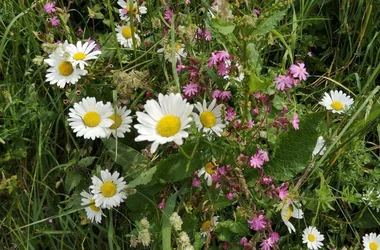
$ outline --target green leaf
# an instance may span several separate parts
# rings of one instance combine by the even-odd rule
[[[266,34],[269,32],[277,26],[279,22],[287,12],[287,8],[286,10],[283,10],[275,12],[270,16],[269,17],[262,20],[263,21],[259,23],[257,27],[251,34],[251,35],[256,36],[261,36]]]
[[[212,26],[218,31],[222,34],[225,35],[231,34],[234,30],[235,29],[235,25],[232,23],[225,20],[219,19],[213,19],[212,22]]]
[[[248,84],[249,88],[252,93],[260,91],[266,91],[269,86],[270,86],[271,82],[266,79],[261,79],[255,74],[251,74],[249,80]]]
[[[81,182],[82,178],[83,178],[81,174],[75,171],[71,171],[66,174],[65,184],[65,188],[69,193],[72,190]]]
[[[266,167],[267,174],[272,175],[278,180],[285,181],[292,178],[307,167],[312,155],[312,152],[316,144],[317,139],[319,135],[317,129],[316,130],[318,124],[324,116],[324,112],[320,113],[316,113],[302,117],[301,117],[299,130],[295,130],[291,127],[289,132],[283,132],[276,141],[277,146],[274,150],[273,156],[270,160],[267,169]]]
[[[353,225],[358,228],[368,229],[371,228],[379,228],[380,226],[380,213],[373,210],[370,210],[369,208],[367,209],[366,209],[364,213],[359,215],[359,218],[354,218],[354,221]]]
[[[89,166],[93,163],[96,158],[97,157],[86,157],[82,159],[78,162],[77,166],[78,164],[78,167],[85,168]]]
[[[155,173],[157,169],[155,165],[154,167],[153,167],[142,173],[136,178],[132,181],[128,183],[129,186],[134,188],[135,187],[141,185],[145,185],[149,184],[151,185],[156,184],[153,182],[151,183],[153,176]]]
[[[218,233],[218,239],[222,241],[231,241],[233,237],[240,236],[244,236],[249,234],[248,226],[248,222],[227,220],[228,221],[225,221],[219,222],[214,231]]]

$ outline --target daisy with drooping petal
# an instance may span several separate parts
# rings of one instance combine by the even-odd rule
[[[371,233],[368,235],[369,234],[365,234],[363,237],[363,244],[364,250],[380,250],[380,235],[378,235],[375,233]]]
[[[303,231],[302,241],[307,244],[308,249],[316,250],[322,247],[323,245],[322,241],[324,240],[324,236],[314,227],[310,226]]]
[[[108,118],[114,121],[114,124],[113,124],[109,127],[114,137],[124,138],[124,133],[126,132],[130,132],[130,125],[132,122],[132,117],[128,115],[132,112],[131,111],[126,109],[126,107],[118,107],[116,111],[116,113],[114,113],[110,116]]]
[[[109,134],[108,130],[111,125],[115,122],[109,118],[113,113],[113,111],[110,103],[104,104],[101,102],[97,102],[94,97],[83,98],[79,103],[75,103],[73,108],[70,109],[69,117],[68,121],[70,126],[78,138],[82,136],[86,139],[92,138],[91,139],[107,137]]]
[[[187,57],[187,53],[184,50],[184,46],[183,44],[175,43],[174,45],[174,49],[171,43],[169,43],[163,48],[159,48],[161,49],[157,50],[157,53],[164,53],[164,56],[166,60],[172,63],[174,63],[181,59],[182,58],[180,57],[185,58]]]
[[[67,50],[70,55],[69,60],[73,65],[74,67],[79,64],[79,68],[83,70],[87,63],[86,61],[90,60],[97,59],[97,56],[101,54],[100,50],[93,51],[94,49],[97,45],[94,41],[89,42],[85,42],[82,46],[82,41],[78,41],[76,45],[70,44],[68,45]]]
[[[86,206],[85,209],[87,216],[88,220],[89,218],[92,223],[101,223],[102,217],[104,215],[101,208],[96,206],[95,205],[95,201],[93,195],[86,192],[87,191],[83,191],[80,193],[82,197],[81,201],[82,201],[81,205],[84,206]],[[89,204],[93,204],[89,206],[88,207]]]
[[[130,18],[131,2],[130,4],[129,0],[125,1],[123,0],[119,0],[117,3],[123,8],[119,10],[120,18],[122,20],[129,22]],[[147,8],[144,6],[138,6],[133,0],[132,3],[132,13],[133,15],[139,23],[141,21],[140,16],[141,18],[141,14],[146,14],[147,12]]]
[[[183,138],[188,138],[188,132],[184,131],[190,126],[191,119],[190,115],[194,107],[191,105],[178,94],[163,95],[160,93],[158,97],[158,102],[154,100],[148,100],[144,106],[146,113],[136,111],[137,119],[140,124],[134,125],[140,135],[135,138],[135,141],[153,141],[151,148],[151,152],[154,153],[157,149],[158,145],[173,141],[178,145],[183,145]]]
[[[217,171],[217,164],[216,166],[215,162],[208,162],[198,173],[198,177],[202,177],[200,176],[204,175],[204,179],[207,180],[207,185],[210,186],[212,185],[212,177]]]
[[[321,102],[318,103],[322,105],[323,106],[325,106],[327,110],[332,110],[333,113],[337,113],[340,114],[346,112],[354,102],[352,98],[341,91],[334,90],[336,91],[330,91],[330,95],[326,92],[325,91],[324,96]]]
[[[313,158],[316,154],[323,155],[326,150],[325,141],[323,137],[321,136],[319,136],[317,140],[316,146],[315,147],[312,153]]]
[[[218,216],[214,216],[211,220],[204,221],[201,226],[201,235],[204,237],[206,237],[208,233],[212,232],[218,223]]]
[[[112,175],[107,168],[105,171],[101,170],[101,179],[95,176],[92,177],[92,181],[93,185],[90,186],[91,191],[94,195],[93,199],[95,200],[95,206],[105,208],[110,208],[115,207],[120,205],[120,203],[124,201],[127,197],[123,190],[124,190],[126,186],[126,182],[125,182],[123,177],[119,178],[119,174],[116,170]]]
[[[221,109],[223,105],[222,104],[215,106],[216,102],[215,98],[207,108],[206,100],[203,100],[203,105],[199,102],[195,104],[196,109],[199,111],[199,115],[195,113],[193,113],[194,120],[198,128],[198,130],[203,130],[203,132],[208,133],[213,132],[219,136],[221,136],[221,132],[222,132],[226,125],[224,123],[223,125],[222,117],[221,119],[222,115]]]
[[[298,208],[296,208],[302,205],[294,200],[291,204],[291,206],[288,204],[286,204],[282,207],[281,212],[281,216],[283,221],[288,228],[289,232],[289,233],[296,232],[295,228],[291,222],[288,220],[293,217],[298,219],[302,219],[304,214],[302,210]],[[298,206],[296,207],[295,204]]]
[[[133,41],[135,42],[135,46],[138,47],[140,46],[141,42],[141,40],[137,33],[132,31],[131,27],[129,25],[126,25],[122,26],[116,26],[116,30],[117,32],[116,37],[117,35],[117,41],[124,47],[128,48],[132,48],[133,46]]]

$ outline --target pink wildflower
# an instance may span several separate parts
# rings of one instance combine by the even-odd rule
[[[226,174],[226,167],[220,167],[219,166],[218,171],[221,176],[225,176]]]
[[[261,15],[261,12],[259,10],[255,9],[254,10],[253,12],[257,17]]]
[[[252,111],[252,114],[255,115],[259,114],[259,109],[258,108],[254,108]]]
[[[273,232],[271,233],[270,234],[270,238],[269,236],[268,240],[273,243],[277,243],[279,241],[280,237],[278,233],[277,232]]]
[[[198,187],[202,184],[201,183],[197,178],[194,178],[192,182],[192,186],[194,187]]]
[[[228,200],[233,200],[234,194],[230,192],[230,193],[227,194],[226,197]]]
[[[277,89],[284,92],[285,88],[292,88],[293,80],[291,76],[287,75],[281,75],[277,77],[273,80],[279,85],[277,85]]]
[[[221,98],[221,94],[224,92],[221,90],[217,89],[213,91],[212,96],[213,99],[217,99]]]
[[[194,82],[189,82],[188,84],[183,87],[183,91],[184,95],[188,96],[189,97],[195,96],[198,92],[198,86],[199,88],[198,84],[192,83]]]
[[[226,111],[226,119],[227,121],[231,121],[236,117],[236,113],[232,107],[229,107]]]
[[[219,60],[220,61],[224,61],[228,59],[231,59],[231,57],[227,51],[218,51],[217,53]]]
[[[162,210],[165,208],[165,200],[162,200],[162,202],[158,204],[158,208]]]
[[[248,243],[248,241],[246,237],[244,237],[240,239],[240,244],[244,246]]]
[[[306,80],[308,75],[309,75],[307,71],[306,72],[305,64],[303,63],[299,63],[291,65],[289,69],[291,74],[294,78],[299,78],[301,80]]]
[[[220,96],[221,99],[224,100],[229,99],[231,96],[231,92],[229,91],[223,91]]]
[[[248,220],[248,222],[250,225],[250,229],[254,229],[254,230],[258,231],[264,228],[265,228],[266,223],[265,218],[263,215],[260,215],[255,217],[250,220]]]
[[[295,130],[299,130],[299,122],[300,122],[298,118],[298,114],[294,113],[296,114],[293,114],[293,118],[291,122]]]
[[[205,29],[204,34],[205,40],[208,41],[212,40],[212,37],[210,33],[207,29]]]
[[[269,160],[268,152],[267,152],[263,150],[259,149],[258,152],[259,157],[262,159],[263,159],[264,162],[268,162]]]
[[[190,0],[186,0],[186,2],[184,2],[188,5],[192,2]]]
[[[261,170],[263,163],[264,165],[264,160],[262,159],[258,153],[255,154],[255,155],[250,158],[250,166],[254,167],[255,168],[260,168]]]
[[[307,54],[310,58],[312,56],[312,52],[310,51],[308,51]]]
[[[56,6],[55,2],[48,2],[44,5],[44,9],[47,14],[51,14],[55,12],[56,10],[55,6]]]
[[[219,58],[216,51],[215,54],[213,51],[211,54],[211,57],[209,58],[207,66],[210,68],[214,65],[215,65],[219,62]]]
[[[49,20],[50,21],[52,26],[56,27],[60,25],[60,21],[57,16],[52,16],[54,17]]]
[[[288,195],[289,194],[288,187],[289,184],[287,182],[283,184],[282,185],[279,189],[279,198],[282,200],[284,200]]]
[[[229,74],[231,70],[231,67],[226,63],[221,63],[218,65],[218,69],[217,72],[219,76],[225,76]]]
[[[164,18],[166,22],[167,20],[168,24],[171,24],[172,17],[174,16],[174,11],[169,8],[167,8],[164,13]]]
[[[262,180],[262,183],[266,185],[270,184],[273,180],[274,179],[270,176],[264,176]]]
[[[261,249],[264,250],[270,250],[272,245],[274,244],[268,239],[264,240],[260,245]]]

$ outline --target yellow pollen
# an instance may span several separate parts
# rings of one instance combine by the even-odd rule
[[[313,234],[309,234],[308,236],[308,240],[311,242],[313,242],[317,239],[316,238]]]
[[[72,74],[74,70],[72,64],[68,61],[64,61],[59,64],[58,69],[59,73],[64,76],[68,76]]]
[[[168,137],[173,136],[178,133],[181,127],[181,122],[179,118],[175,116],[171,115],[166,115],[158,121],[156,130],[158,134],[164,137]]]
[[[114,121],[114,124],[111,125],[110,128],[113,129],[119,128],[121,124],[122,120],[120,115],[114,114],[108,117],[108,118]]]
[[[86,113],[83,118],[84,124],[89,127],[96,127],[100,122],[100,116],[98,112],[94,111],[90,111]]]
[[[208,220],[208,221],[203,222],[201,226],[202,232],[206,232],[210,230],[211,226],[211,221]]]
[[[292,217],[292,210],[289,206],[286,211],[287,213],[288,214],[284,217],[288,220]]]
[[[214,162],[210,162],[205,165],[205,170],[208,174],[213,175],[216,171],[216,164]]]
[[[137,15],[136,14],[138,13],[138,9],[136,5],[133,5],[132,10],[133,14]],[[130,10],[130,6],[128,5],[125,9],[127,12],[127,14]]]
[[[332,102],[331,106],[334,110],[339,111],[343,109],[343,105],[342,103],[338,101],[333,101],[335,102]]]
[[[104,197],[111,197],[115,195],[117,189],[115,184],[111,182],[106,182],[102,185],[101,189],[101,193],[102,193]]]
[[[86,55],[85,53],[81,52],[77,52],[77,53],[73,55],[73,59],[76,60],[81,60],[85,59]]]
[[[200,120],[203,126],[207,128],[211,128],[211,127],[215,126],[216,122],[216,118],[213,112],[209,111],[205,111],[200,114]]]
[[[95,205],[95,200],[93,199],[91,199],[89,203],[92,204],[94,204],[89,207],[94,211],[97,212],[101,209],[100,208],[95,206],[94,203]]]
[[[369,245],[369,248],[372,250],[378,250],[379,247],[377,243],[373,242],[372,241]]]
[[[124,27],[122,30],[122,34],[124,38],[128,39],[132,38],[132,32],[131,28],[127,26],[128,27]]]
[[[175,47],[176,52],[179,52],[181,48],[181,45],[177,43],[176,42]]]

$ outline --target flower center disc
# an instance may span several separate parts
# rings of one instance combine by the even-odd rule
[[[130,27],[124,27],[122,30],[122,34],[124,38],[128,39],[132,38],[132,31]]]
[[[334,110],[339,111],[343,109],[343,105],[342,103],[338,101],[333,101],[335,102],[332,102],[331,106]]]
[[[179,118],[175,116],[171,115],[166,115],[158,121],[156,130],[158,134],[164,137],[168,137],[173,136],[178,133],[181,127],[181,122]]]
[[[68,61],[64,61],[59,64],[58,69],[59,73],[64,76],[68,76],[72,74],[74,70],[72,64]]]
[[[132,10],[133,14],[137,15],[136,14],[138,13],[138,10],[137,6],[133,5]],[[130,10],[130,6],[128,5],[125,9],[127,12],[128,14]]]
[[[86,55],[85,53],[81,52],[77,52],[77,53],[73,55],[73,59],[76,60],[81,60],[85,59]]]
[[[317,239],[316,238],[313,234],[309,234],[308,236],[308,240],[311,242],[313,242]]]
[[[208,174],[213,175],[216,171],[216,164],[214,162],[210,162],[205,165],[205,170]]]
[[[369,244],[369,248],[372,250],[378,250],[378,244],[374,243],[376,242],[372,242]]]
[[[181,48],[181,45],[177,43],[176,42],[175,47],[176,52],[179,52]]]
[[[288,221],[292,216],[292,210],[289,206],[286,211],[287,213],[285,217]]]
[[[95,206],[96,205],[91,205],[90,207],[93,211],[97,212],[101,209],[100,208]],[[95,204],[95,200],[93,199],[91,199],[89,203],[91,204]]]
[[[120,115],[114,114],[108,117],[108,118],[114,121],[114,124],[111,125],[110,128],[113,129],[119,128],[121,124],[122,120]]]
[[[207,128],[209,128],[215,126],[216,122],[216,118],[212,111],[205,111],[203,112],[202,112],[200,116],[200,120],[203,126]]]
[[[207,221],[203,222],[201,226],[202,232],[206,232],[210,230],[211,226],[211,221]]]
[[[94,127],[98,125],[100,122],[100,116],[98,112],[93,111],[89,111],[84,115],[83,120],[86,126],[90,127]]]
[[[102,185],[101,190],[101,194],[102,192],[103,196],[107,197],[111,197],[115,195],[116,193],[116,185],[114,183],[110,182],[106,182]]]

